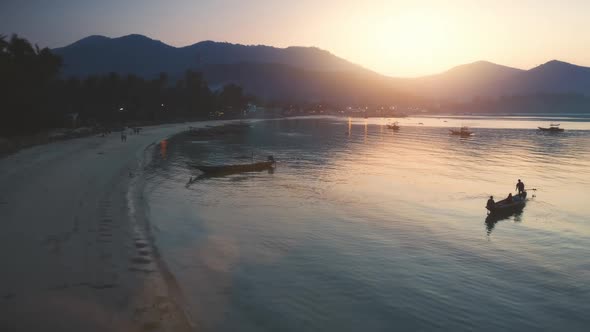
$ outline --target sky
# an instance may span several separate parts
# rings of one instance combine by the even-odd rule
[[[413,77],[439,73],[461,64],[484,60],[517,68],[528,69],[554,59],[590,67],[590,0],[497,0],[493,1],[463,0],[430,1],[374,0],[313,0],[275,1],[261,0],[35,0],[0,0],[0,35],[16,33],[42,46],[53,47],[65,46],[89,35],[101,35],[116,37],[134,33],[142,34],[174,46],[186,46],[202,40],[224,41],[249,45],[261,44],[279,47],[296,46],[315,46],[370,69],[390,76]]]

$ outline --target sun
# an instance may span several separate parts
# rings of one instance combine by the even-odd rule
[[[372,21],[366,34],[367,45],[372,51],[372,62],[378,66],[390,66],[394,62],[404,63],[419,70],[428,67],[435,67],[440,60],[448,57],[452,51],[449,47],[452,36],[449,22],[445,21],[444,16],[425,10],[413,10],[376,18]]]
[[[443,43],[447,32],[446,25],[442,18],[426,11],[411,11],[402,13],[396,16],[385,18],[383,21],[379,22],[374,30],[377,38],[376,42],[383,48],[388,51],[405,52],[414,54],[433,50],[439,48]]]

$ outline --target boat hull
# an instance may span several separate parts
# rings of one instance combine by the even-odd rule
[[[458,131],[454,130],[450,130],[451,135],[455,135],[463,137],[468,137],[472,135],[473,134],[472,132]]]
[[[508,202],[504,200],[498,202],[497,201],[493,208],[487,207],[489,211],[489,217],[497,217],[508,216],[523,210],[526,204],[526,199],[527,193],[523,192],[522,194],[515,195],[512,202]]]
[[[262,162],[246,164],[228,165],[214,166],[202,165],[198,165],[192,164],[190,166],[199,170],[206,174],[228,174],[250,172],[255,172],[267,170],[273,168],[275,162],[271,161]]]
[[[538,127],[539,130],[547,132],[562,132],[565,130],[562,128],[550,128],[542,127]]]

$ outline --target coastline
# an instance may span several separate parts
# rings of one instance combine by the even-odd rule
[[[165,302],[160,301],[160,306],[169,307],[173,316],[172,320],[166,321],[162,324],[152,324],[155,328],[156,325],[166,331],[190,331],[195,329],[195,325],[187,309],[183,294],[174,276],[170,271],[166,263],[159,252],[149,219],[149,206],[145,196],[146,170],[150,167],[152,154],[155,152],[156,144],[155,142],[146,147],[142,152],[138,154],[138,166],[134,177],[130,182],[127,198],[129,209],[130,224],[133,229],[133,238],[135,245],[145,243],[148,254],[141,255],[141,257],[152,259],[154,270],[158,271],[155,282],[156,286],[163,283],[165,286],[165,294],[161,295],[151,294],[150,297],[158,299],[166,299]],[[141,313],[145,316],[162,316],[162,310],[156,306],[154,309],[153,305],[151,312],[147,312]],[[161,140],[180,134],[182,132],[177,132]],[[143,269],[139,269],[135,272],[142,272],[147,273]]]
[[[123,143],[114,135],[104,138],[94,136],[32,147],[0,159],[0,214],[4,229],[0,236],[0,261],[3,265],[3,272],[0,276],[0,328],[13,331],[39,330],[60,331],[189,331],[193,326],[182,305],[182,294],[155,247],[143,201],[143,171],[147,161],[144,157],[154,143],[185,130],[189,126],[217,125],[228,121],[207,121],[150,127],[140,134],[131,136]]]
[[[132,172],[132,176],[127,187],[126,198],[128,209],[129,226],[132,236],[132,243],[130,244],[133,266],[128,269],[133,273],[137,274],[142,286],[135,291],[134,319],[141,322],[140,331],[190,331],[195,328],[185,308],[182,293],[174,277],[159,254],[155,239],[150,226],[148,215],[149,206],[144,198],[144,192],[146,177],[145,170],[149,167],[151,155],[154,151],[157,142],[153,142],[137,154],[137,166]],[[165,140],[169,135],[157,140]]]

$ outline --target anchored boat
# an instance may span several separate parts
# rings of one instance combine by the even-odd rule
[[[189,164],[190,166],[199,170],[206,174],[212,175],[227,174],[227,175],[231,174],[249,172],[257,172],[272,169],[276,163],[273,156],[269,156],[267,161],[261,162],[254,162],[247,164],[218,165],[205,165]]]
[[[564,132],[564,129],[559,127],[560,125],[561,124],[557,124],[551,123],[549,127],[538,127],[539,130],[547,132]]]
[[[464,126],[459,129],[461,130],[450,129],[451,136],[452,135],[458,135],[462,137],[467,137],[473,135],[473,132],[469,130],[470,129],[466,126]]]
[[[387,128],[390,129],[395,130],[399,130],[400,128],[399,123],[397,122],[395,122],[391,124],[387,124]]]

